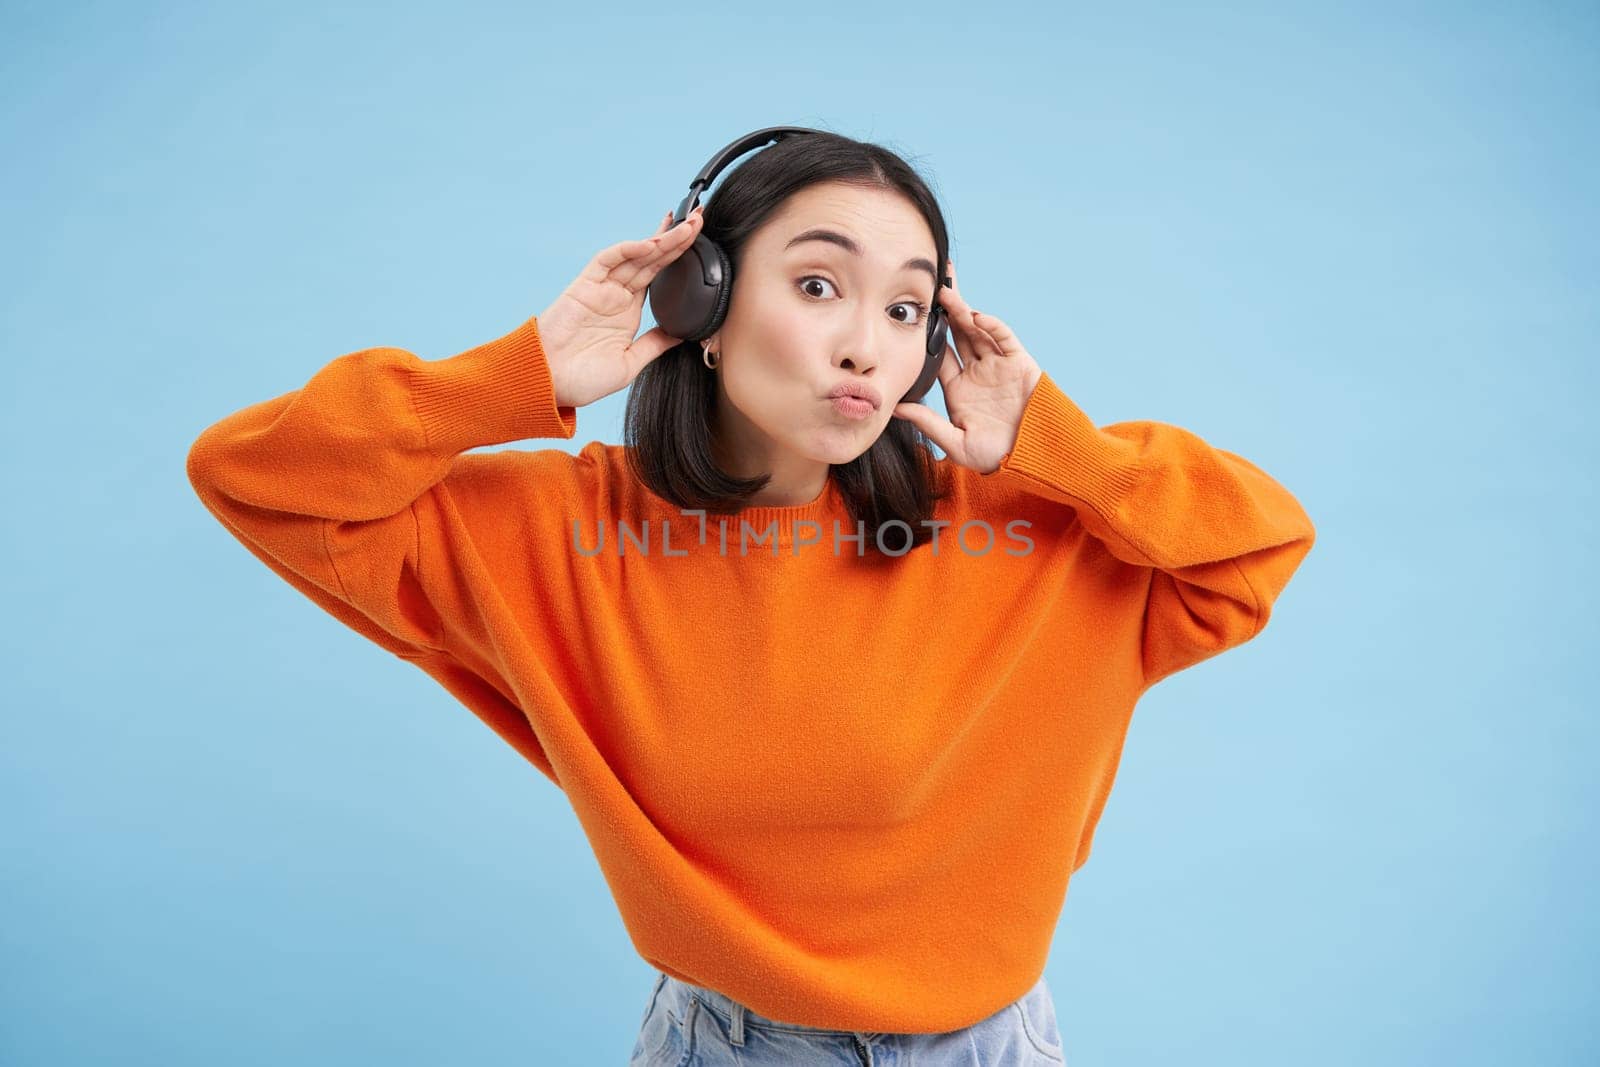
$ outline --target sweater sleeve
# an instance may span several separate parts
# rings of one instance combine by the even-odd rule
[[[1073,508],[1081,525],[1117,559],[1148,570],[1149,585],[1141,634],[1140,660],[1146,686],[1256,636],[1267,623],[1273,604],[1315,542],[1315,527],[1295,497],[1255,465],[1179,427],[1155,421],[1129,421],[1098,428],[1046,373],[1041,377],[1025,408],[1015,444],[999,468],[1019,477],[1027,490]]]
[[[465,478],[467,460],[481,460],[461,493],[451,494],[458,454],[472,448],[536,437],[572,438],[576,429],[575,408],[555,405],[553,385],[534,317],[507,334],[449,358],[427,361],[393,346],[368,348],[334,358],[299,389],[244,408],[206,428],[188,451],[187,476],[205,507],[256,557],[324,610],[398,657],[415,661],[443,650],[444,619],[469,615],[468,586],[453,571],[454,559],[434,557],[466,550],[473,519],[462,513],[466,502],[485,500],[483,472],[536,469],[489,463],[500,453],[461,457],[458,478]]]

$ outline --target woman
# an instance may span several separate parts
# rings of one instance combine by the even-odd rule
[[[267,566],[349,627],[430,675],[562,789],[583,825],[636,948],[659,972],[632,1055],[634,1064],[863,1062],[893,1053],[921,1064],[1063,1062],[1043,967],[1071,875],[1087,860],[1135,702],[1155,682],[1255,636],[1316,536],[1294,496],[1254,465],[1176,426],[1140,420],[1097,428],[1040,367],[1002,320],[972,311],[960,294],[937,201],[903,159],[878,146],[822,133],[782,140],[730,171],[705,211],[601,251],[545,311],[498,338],[441,361],[382,346],[337,357],[300,389],[246,408],[207,428],[190,451],[188,474],[205,505]],[[715,330],[697,340],[638,330],[648,286],[704,232],[727,252],[735,283]],[[575,435],[577,409],[630,385],[626,446],[468,452],[479,446]],[[920,374],[934,301],[948,313],[955,339],[937,370],[949,421],[904,398]],[[866,396],[865,404],[834,399],[838,386]]]

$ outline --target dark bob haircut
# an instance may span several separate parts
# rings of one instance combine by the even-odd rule
[[[624,419],[625,454],[636,477],[660,497],[684,509],[705,509],[708,514],[736,515],[770,479],[770,474],[748,479],[733,478],[714,461],[713,442],[716,376],[705,368],[698,343],[684,340],[648,363],[635,378],[627,398]],[[937,265],[949,260],[949,237],[940,207],[924,180],[898,154],[880,146],[824,131],[814,134],[786,137],[759,150],[723,176],[704,206],[703,233],[727,251],[736,283],[744,247],[754,231],[792,195],[816,183],[836,182],[897,191],[921,212],[935,239]],[[829,478],[836,482],[854,523],[864,523],[863,551],[884,549],[897,556],[931,540],[933,531],[922,522],[933,517],[935,502],[949,495],[927,438],[908,421],[893,416],[872,447],[848,463],[830,465]],[[905,524],[880,531],[880,527],[894,520]]]

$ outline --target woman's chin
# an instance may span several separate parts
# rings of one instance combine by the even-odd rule
[[[858,420],[841,420],[823,423],[801,436],[784,438],[785,445],[815,462],[842,465],[850,463],[870,450],[886,428],[881,419],[881,413],[873,413],[870,417]]]
[[[845,466],[855,461],[867,453],[870,449],[872,442],[863,442],[860,446],[847,449],[833,451],[818,457],[832,466]]]

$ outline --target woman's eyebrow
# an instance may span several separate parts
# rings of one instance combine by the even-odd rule
[[[808,241],[821,241],[835,244],[856,257],[863,255],[860,246],[848,236],[825,228],[814,228],[805,231],[792,238],[785,247],[786,251],[798,244]],[[937,287],[938,278],[934,264],[926,258],[914,257],[902,264],[901,270],[914,269],[925,271],[934,281]]]

